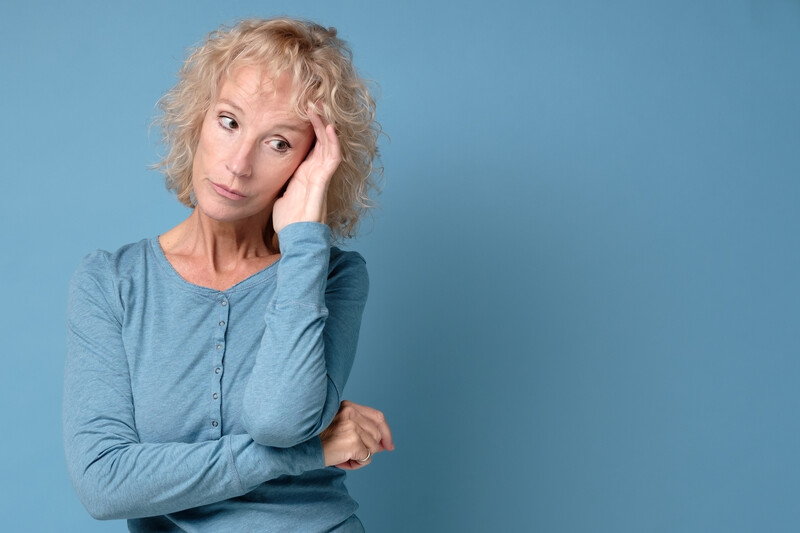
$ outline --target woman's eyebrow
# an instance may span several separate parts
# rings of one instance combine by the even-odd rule
[[[242,108],[232,101],[228,99],[224,98],[219,98],[217,102],[218,103],[222,103],[227,105],[231,107],[235,110],[240,113],[243,113],[244,111]]]
[[[278,130],[285,130],[283,129],[294,131],[300,133],[305,132],[307,128],[305,123],[281,123],[276,125],[271,129]]]
[[[286,122],[277,124],[271,129],[275,130],[289,130],[301,133],[307,129],[308,122],[299,121],[290,123]],[[232,101],[226,98],[219,98],[216,104],[224,104],[234,109],[238,113],[244,115],[245,113],[242,108]]]

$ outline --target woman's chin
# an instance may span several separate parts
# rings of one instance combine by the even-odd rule
[[[270,212],[270,208],[256,209],[251,206],[236,206],[228,205],[224,202],[201,202],[199,200],[195,209],[199,216],[221,223],[236,223],[250,221],[254,224],[263,226],[269,218]]]

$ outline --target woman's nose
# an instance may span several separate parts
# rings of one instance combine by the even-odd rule
[[[252,168],[252,157],[253,153],[252,144],[243,140],[236,143],[232,146],[227,160],[226,167],[235,177],[245,177],[250,175]]]

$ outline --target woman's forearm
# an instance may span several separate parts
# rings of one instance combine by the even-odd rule
[[[171,513],[240,496],[250,491],[263,482],[284,475],[297,475],[305,471],[323,467],[320,461],[319,438],[289,449],[268,448],[257,444],[247,435],[226,436],[218,440],[199,443],[139,443],[118,441],[115,445],[113,436],[108,435],[100,442],[89,432],[70,436],[71,443],[66,443],[68,469],[78,496],[91,515],[98,519],[127,519]]]
[[[130,371],[121,329],[124,319],[116,299],[119,291],[105,253],[97,253],[87,259],[72,278],[68,302],[67,350],[64,375],[63,414],[63,435],[68,469],[78,495],[91,514],[98,518],[131,518],[169,513],[242,495],[269,479],[288,474],[292,475],[325,467],[321,446],[317,438],[289,449],[277,449],[256,444],[249,435],[243,434],[196,442],[141,442],[137,428]]]
[[[339,409],[340,397],[354,360],[361,319],[368,291],[368,280],[364,260],[356,254],[338,254],[330,265],[330,234],[326,225],[313,223],[297,223],[286,227],[280,234],[282,257],[278,266],[278,277],[275,295],[265,314],[266,328],[259,352],[245,391],[243,411],[243,421],[248,432],[258,443],[269,446],[290,447],[316,436],[328,425]]]

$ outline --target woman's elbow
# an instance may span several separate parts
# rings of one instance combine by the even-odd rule
[[[280,410],[260,408],[246,405],[243,414],[243,424],[245,430],[255,442],[261,445],[280,448],[290,448],[308,440],[320,432],[321,409],[293,409],[289,408]]]
[[[92,518],[99,520],[106,520],[123,519],[127,517],[118,512],[115,508],[96,501],[94,503],[90,504],[85,501],[83,501],[84,506]]]
[[[73,486],[79,500],[90,515],[97,520],[106,520],[131,518],[141,510],[136,508],[136,500],[124,484],[125,476],[121,479],[111,474],[104,465],[104,461],[94,461],[87,465],[83,464],[79,466],[77,462],[72,464],[68,463],[68,469]]]
[[[100,489],[96,483],[85,480],[82,482],[74,481],[74,486],[79,499],[92,518],[99,520],[108,520],[129,518],[130,512],[127,499],[117,497],[110,491]]]

